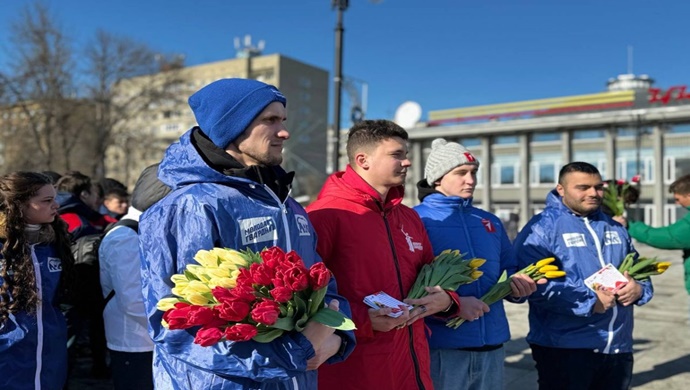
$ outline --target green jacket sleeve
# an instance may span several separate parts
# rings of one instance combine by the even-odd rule
[[[629,222],[629,233],[631,237],[641,242],[660,249],[686,249],[690,248],[690,212],[684,218],[668,226],[656,228],[651,227],[641,222]]]

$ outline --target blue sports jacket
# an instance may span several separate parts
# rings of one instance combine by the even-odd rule
[[[295,250],[303,259],[307,267],[321,260],[316,251],[316,236],[305,210],[289,196],[283,203],[267,186],[243,178],[227,176],[213,169],[206,164],[190,140],[191,131],[187,131],[176,144],[169,147],[159,168],[158,178],[174,190],[146,211],[140,218],[140,248],[144,299],[149,323],[149,331],[154,342],[154,380],[157,388],[186,389],[317,389],[316,371],[306,371],[307,360],[314,356],[312,345],[300,332],[288,333],[269,343],[247,342],[222,342],[210,347],[203,347],[193,343],[196,329],[184,330],[167,330],[160,324],[163,312],[156,310],[156,303],[162,298],[171,296],[171,275],[182,272],[198,250],[225,247],[241,250],[247,248],[257,251],[276,245],[286,251]],[[339,299],[341,311],[350,317],[350,308],[346,300],[336,294],[335,282],[332,278],[326,300]],[[342,336],[348,340],[345,353],[331,358],[330,363],[344,359],[354,348],[353,332],[341,332]]]
[[[528,298],[530,308],[529,315],[530,330],[527,337],[527,342],[547,347],[581,349],[589,349],[599,353],[611,354],[632,352],[633,305],[625,307],[619,304],[603,313],[599,314],[593,312],[596,301],[596,294],[584,284],[584,280],[607,264],[611,264],[617,268],[628,253],[634,252],[638,256],[626,229],[599,210],[585,217],[575,215],[562,203],[562,199],[554,189],[546,198],[546,207],[542,213],[533,217],[518,235],[514,243],[519,267],[524,267],[545,257],[555,257],[557,266],[566,272],[566,277],[550,280]],[[649,301],[654,293],[651,282],[640,282],[644,292],[636,304],[641,305]]]
[[[459,296],[473,296],[479,298],[487,292],[497,282],[504,269],[510,275],[516,271],[516,261],[511,243],[499,218],[492,214],[472,206],[472,199],[465,199],[454,196],[448,196],[435,192],[424,197],[422,203],[413,208],[419,214],[427,230],[435,255],[446,249],[458,249],[468,258],[483,258],[488,261],[479,268],[484,274],[475,282],[461,286],[456,290]],[[430,316],[425,319],[431,331],[429,340],[431,349],[445,349],[472,348],[502,344],[510,339],[509,327],[502,300],[490,306],[490,311],[478,320],[464,323],[456,330],[445,326],[445,319]]]
[[[37,244],[30,246],[38,290],[39,305],[35,313],[22,312],[11,314],[6,322],[0,325],[0,389],[30,389],[61,390],[67,378],[67,330],[66,323],[57,301],[57,296],[62,268],[62,263],[51,244]]]

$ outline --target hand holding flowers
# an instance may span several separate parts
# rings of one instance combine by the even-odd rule
[[[565,272],[558,269],[558,267],[552,264],[556,259],[551,257],[543,259],[520,270],[509,278],[505,270],[498,281],[481,299],[484,302],[489,306],[513,293],[513,278],[519,277],[521,278],[526,276],[515,276],[518,275],[525,275],[536,282],[545,278],[559,278],[565,276]],[[467,319],[458,317],[447,321],[446,326],[456,329]]]
[[[658,261],[657,257],[651,258],[640,257],[635,261],[635,253],[629,253],[625,258],[619,267],[618,270],[625,275],[627,274],[635,280],[648,280],[650,276],[662,274],[670,267],[671,263]]]
[[[418,299],[428,294],[427,287],[440,286],[443,290],[450,291],[454,291],[461,285],[473,282],[477,279],[482,276],[483,272],[477,269],[485,263],[486,259],[473,259],[465,260],[458,250],[452,251],[448,249],[443,251],[430,263],[423,266],[413,286],[408,294],[407,299]]]
[[[464,259],[458,250],[447,250],[443,251],[430,263],[423,266],[416,280],[404,302],[417,306],[410,312],[410,319],[409,323],[444,310],[452,306],[453,302],[448,292],[454,292],[461,285],[473,282],[484,274],[477,269],[485,263],[486,259]]]
[[[650,258],[640,257],[635,261],[635,252],[628,254],[620,265],[618,269],[629,281],[626,285],[616,292],[616,301],[624,306],[631,305],[639,299],[642,295],[642,287],[636,282],[647,280],[653,275],[658,275],[664,273],[670,266],[671,262],[661,262],[656,258]]]

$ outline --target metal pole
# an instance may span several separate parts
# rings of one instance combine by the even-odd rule
[[[638,113],[636,120],[636,170],[636,174],[638,177],[638,181],[636,184],[639,196],[636,202],[636,206],[635,217],[636,221],[643,221],[644,217],[641,217],[641,210],[640,206],[641,190],[642,175],[641,170],[641,156],[642,136],[644,131],[641,125],[641,117]]]
[[[334,105],[333,128],[334,131],[333,146],[332,172],[337,172],[340,168],[339,164],[340,154],[340,129],[341,107],[342,81],[342,65],[343,43],[343,35],[344,31],[343,24],[343,12],[347,9],[349,0],[333,0],[332,5],[337,8],[337,23],[335,29],[335,47],[334,84]]]

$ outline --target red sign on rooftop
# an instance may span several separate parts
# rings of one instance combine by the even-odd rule
[[[673,86],[669,88],[664,92],[661,88],[649,88],[649,103],[651,104],[656,103],[667,104],[672,101],[679,102],[685,100],[690,100],[690,93],[686,92],[687,85],[679,85],[677,86]]]

